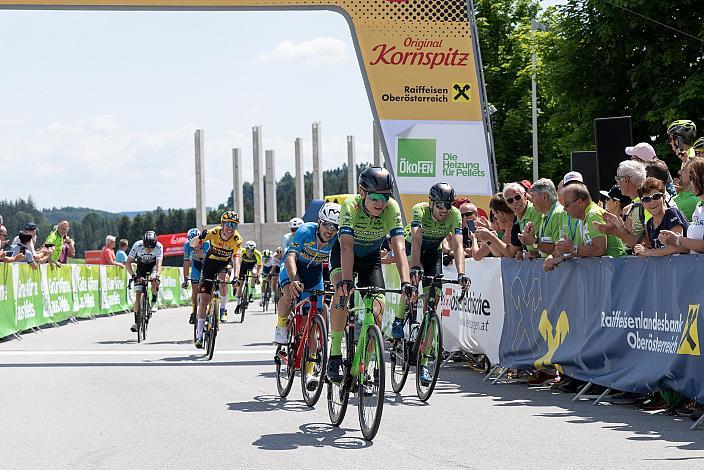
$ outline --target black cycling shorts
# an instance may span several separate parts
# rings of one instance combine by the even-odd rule
[[[257,265],[256,261],[249,262],[245,261],[242,261],[240,265],[239,278],[239,279],[243,280],[247,274],[247,273],[251,272],[256,265]]]
[[[155,266],[156,268],[156,262],[150,263],[140,263],[138,260],[137,264],[136,275],[137,277],[146,278],[148,273],[152,273],[152,274],[156,275]]]
[[[357,274],[357,280],[356,285],[359,287],[367,287],[372,286],[380,288],[385,288],[380,253],[374,253],[364,257],[354,256],[354,261],[353,272]],[[339,240],[333,246],[330,257],[330,271],[331,275],[336,270],[341,268],[340,253],[341,255]]]
[[[216,276],[222,272],[226,272],[229,262],[219,260],[205,259],[201,275],[199,292],[209,294],[212,292],[213,286],[212,280],[216,279]]]
[[[433,277],[442,274],[442,252],[438,250],[427,250],[425,251],[421,251],[420,259],[422,268],[425,276]]]

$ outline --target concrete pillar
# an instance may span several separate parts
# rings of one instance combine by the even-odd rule
[[[376,121],[373,124],[373,162],[374,166],[383,166],[383,161],[381,149],[380,133],[377,126]]]
[[[323,181],[323,174],[321,164],[322,155],[321,134],[321,124],[318,122],[314,122],[312,126],[312,135],[313,143],[312,141],[313,157],[313,199],[322,199],[324,194]]]
[[[264,197],[262,189],[263,181],[262,139],[262,126],[256,126],[252,128],[253,146],[253,191],[254,213],[254,229],[256,242],[261,239],[261,226],[264,221]]]
[[[196,225],[199,229],[204,227],[207,223],[207,211],[205,197],[205,175],[204,152],[204,131],[201,129],[197,129],[195,133],[195,165],[196,187]]]
[[[304,213],[306,209],[305,200],[305,193],[304,178],[305,174],[303,169],[302,146],[302,138],[296,138],[295,143],[295,187],[296,215],[297,217],[301,217]]]
[[[265,153],[266,165],[265,183],[266,197],[266,223],[277,223],[277,211],[276,188],[275,165],[275,151],[271,150],[267,150]]]
[[[233,168],[233,208],[240,216],[241,223],[244,223],[244,205],[243,192],[242,169],[242,149],[238,148],[232,148]]]
[[[347,176],[347,185],[349,194],[356,194],[357,186],[356,162],[355,149],[355,140],[354,136],[347,136],[347,151],[348,155],[347,168],[348,173]]]

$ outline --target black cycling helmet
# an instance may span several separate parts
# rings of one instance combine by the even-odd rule
[[[394,185],[394,180],[389,171],[381,167],[372,166],[359,173],[358,184],[364,191],[374,193],[391,193]]]
[[[669,137],[676,136],[681,136],[686,144],[692,145],[696,136],[696,125],[690,120],[676,120],[669,125],[667,129],[667,133]]]
[[[147,231],[144,235],[143,239],[143,243],[144,247],[149,248],[155,248],[157,244],[157,237],[155,232],[153,231]]]
[[[434,184],[429,191],[429,197],[430,201],[437,202],[448,202],[452,203],[455,198],[455,191],[449,183],[443,182]]]

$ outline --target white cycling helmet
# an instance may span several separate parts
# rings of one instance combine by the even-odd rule
[[[339,219],[341,207],[338,203],[325,203],[321,208],[318,215],[319,220],[326,222],[331,223],[337,226],[339,223]]]
[[[245,243],[245,249],[250,250],[255,250],[256,248],[256,244],[255,242],[250,240]]]
[[[302,226],[304,222],[301,218],[295,217],[289,221],[289,228],[292,229],[297,229]]]

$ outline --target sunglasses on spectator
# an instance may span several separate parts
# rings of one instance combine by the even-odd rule
[[[452,203],[451,202],[443,201],[436,201],[432,204],[434,204],[434,206],[440,209],[449,209],[452,207]]]
[[[506,203],[510,205],[512,203],[520,201],[522,198],[521,194],[518,194],[512,198],[506,198]]]
[[[369,198],[369,199],[375,202],[388,202],[391,196],[390,193],[366,193]]]
[[[232,229],[236,229],[238,226],[238,224],[233,222],[227,222],[223,225],[227,228]]]
[[[656,193],[650,196],[643,196],[639,199],[643,202],[647,203],[653,201],[657,201],[663,198],[663,193]]]
[[[337,225],[330,222],[324,221],[320,221],[320,225],[324,228],[328,230],[337,232],[338,231],[338,227]]]
[[[462,212],[462,217],[470,217],[477,213],[474,211],[468,211],[463,213]]]
[[[621,179],[622,179],[626,177],[625,175],[616,175],[614,178],[617,184]]]

